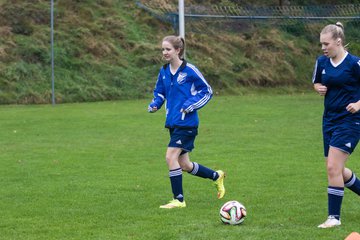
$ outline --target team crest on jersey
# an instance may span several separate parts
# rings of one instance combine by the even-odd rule
[[[186,79],[187,73],[180,72],[177,78],[178,85],[179,84],[183,84],[184,83]]]
[[[360,59],[357,63],[360,67]]]

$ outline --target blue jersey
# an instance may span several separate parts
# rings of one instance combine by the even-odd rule
[[[360,120],[360,112],[353,114],[346,110],[346,106],[351,103],[354,103],[360,100],[360,58],[356,56],[346,53],[346,55],[340,63],[336,65],[328,57],[324,56],[319,57],[316,62],[312,80],[314,84],[319,83],[326,86],[327,90],[324,101],[324,118],[331,121],[347,118],[358,121]]]
[[[212,97],[212,89],[198,69],[193,65],[184,60],[182,64],[174,75],[170,72],[170,68],[169,64],[164,65],[160,70],[154,92],[154,98],[150,106],[151,107],[156,106],[159,110],[166,99],[166,120],[165,127],[169,128],[184,127],[182,128],[193,127],[198,127],[199,121],[197,110],[203,107]],[[181,112],[181,109],[186,110],[186,114]]]

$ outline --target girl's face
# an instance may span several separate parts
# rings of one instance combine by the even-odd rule
[[[172,62],[174,60],[179,59],[179,55],[180,49],[175,49],[171,43],[166,41],[163,41],[162,44],[162,50],[163,58],[168,62]]]
[[[331,32],[327,32],[329,33],[320,34],[320,41],[324,55],[330,58],[332,58],[336,57],[341,45],[340,46],[341,40],[339,39],[333,39],[332,33]]]

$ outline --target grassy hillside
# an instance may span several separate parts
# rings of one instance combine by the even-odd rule
[[[55,13],[55,59],[56,97],[58,102],[85,101],[140,97],[149,91],[150,82],[149,75],[154,77],[159,61],[157,48],[158,34],[162,35],[169,31],[169,27],[163,26],[149,17],[136,8],[132,1],[78,1],[66,0],[57,2]],[[1,5],[0,33],[2,37],[0,52],[1,63],[0,92],[0,103],[38,103],[49,102],[51,95],[50,41],[50,6],[49,1],[15,1],[7,1]],[[154,24],[148,25],[152,20]]]
[[[112,0],[63,0],[55,2],[55,89],[57,102],[70,102],[141,98],[150,96],[161,62],[160,42],[163,36],[175,33],[171,25],[160,22],[136,6],[135,1],[125,0],[120,1]],[[249,34],[237,33],[221,34],[217,35],[193,33],[187,35],[187,59],[197,65],[218,93],[238,93],[245,86],[267,86],[275,87],[284,86],[293,88],[308,88],[314,61],[320,49],[316,43],[307,40],[305,32],[303,36],[290,34],[274,28],[265,29],[259,28]],[[50,3],[46,0],[31,0],[27,1],[13,0],[0,0],[0,103],[49,103],[51,99],[50,34]]]

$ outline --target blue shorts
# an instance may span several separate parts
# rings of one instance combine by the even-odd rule
[[[330,146],[341,150],[346,153],[351,154],[354,150],[359,141],[360,135],[360,124],[354,121],[350,121],[345,119],[342,119],[334,123],[334,122],[323,119],[323,130],[324,152],[324,156],[327,158]]]
[[[191,152],[193,150],[194,146],[195,137],[196,137],[198,133],[198,129],[196,128],[169,128],[170,137],[170,141],[167,147],[171,147],[180,148],[183,150],[181,154],[183,154],[187,152]]]

